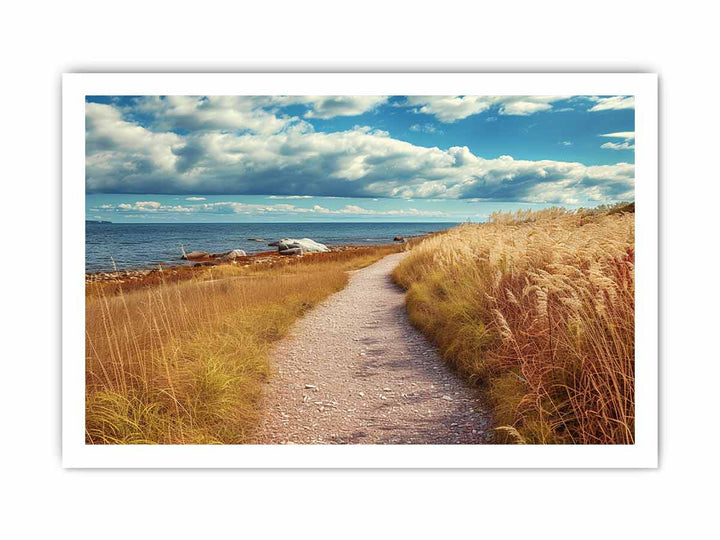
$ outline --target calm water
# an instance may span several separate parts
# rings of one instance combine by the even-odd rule
[[[86,228],[86,272],[108,271],[113,269],[113,258],[118,269],[142,268],[163,262],[180,263],[181,243],[187,252],[195,250],[218,252],[241,249],[249,253],[273,250],[266,243],[286,237],[309,238],[325,244],[373,244],[390,243],[395,235],[409,237],[445,229],[454,225],[446,223],[195,223],[173,224],[103,224],[87,223]],[[247,240],[254,237],[265,238],[265,243],[254,242]]]

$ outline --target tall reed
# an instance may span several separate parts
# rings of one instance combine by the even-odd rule
[[[393,279],[408,289],[407,308],[411,321],[437,344],[444,358],[472,380],[485,385],[493,407],[500,442],[555,443],[608,443],[631,444],[634,439],[634,206],[626,206],[569,212],[559,208],[513,214],[495,213],[487,224],[466,224],[422,242],[395,270]]]
[[[279,265],[243,268],[230,265],[199,270],[183,281],[159,281],[146,287],[133,283],[90,284],[86,296],[86,442],[91,444],[144,443],[243,443],[250,439],[259,419],[263,382],[271,373],[267,355],[274,343],[287,332],[295,319],[328,296],[344,287],[347,281],[346,271],[366,265],[398,248],[378,247],[318,257],[295,259]]]

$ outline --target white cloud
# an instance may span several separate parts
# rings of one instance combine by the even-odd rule
[[[99,208],[114,210],[125,214],[129,212],[158,213],[237,214],[255,215],[269,213],[296,214],[353,215],[382,216],[408,216],[443,217],[449,215],[442,211],[420,210],[416,208],[411,208],[391,210],[378,210],[368,209],[355,205],[347,205],[339,209],[331,209],[318,205],[310,207],[300,207],[290,204],[274,204],[268,205],[227,201],[187,205],[170,205],[153,202],[120,203],[115,206],[109,205],[103,205]]]
[[[411,125],[409,129],[416,132],[431,133],[443,133],[437,129],[434,124],[430,123],[425,123],[423,124],[415,124]]]
[[[635,138],[635,131],[629,131],[627,132],[619,132],[604,134],[600,135],[603,137],[624,139],[624,142],[607,142],[601,145],[601,148],[616,150],[631,150],[635,148],[635,146],[633,142]]]
[[[125,112],[132,113],[137,112],[150,116],[154,128],[159,130],[180,131],[222,130],[227,131],[246,131],[259,134],[271,134],[286,130],[311,131],[312,127],[309,123],[282,113],[281,109],[295,104],[305,107],[304,117],[309,118],[328,119],[340,116],[355,116],[371,111],[388,100],[387,96],[184,96],[145,96],[136,99],[132,105],[124,108]]]
[[[635,139],[635,132],[633,131],[628,131],[624,132],[617,132],[605,134],[600,135],[603,137],[614,138],[620,138],[628,140]]]
[[[144,174],[175,174],[177,158],[172,149],[184,141],[175,133],[153,132],[137,124],[124,120],[119,110],[110,105],[95,103],[87,103],[86,108],[86,183],[89,190],[101,190],[115,186],[119,177],[123,179],[123,189],[142,192]]]
[[[613,142],[607,142],[601,145],[601,148],[607,149],[620,150],[631,150],[635,148],[635,145],[627,141],[619,143]]]
[[[185,194],[201,193],[208,194],[264,195],[274,198],[288,198],[317,196],[358,197],[437,198],[441,199],[480,198],[484,200],[553,202],[599,195],[606,201],[619,200],[619,195],[633,191],[634,165],[621,163],[598,169],[574,162],[516,160],[509,156],[487,159],[476,156],[466,147],[422,147],[391,137],[385,132],[361,126],[349,130],[325,133],[305,129],[294,121],[279,131],[247,131],[201,130],[184,135],[152,131],[123,116],[119,110],[110,105],[87,104],[86,186],[88,192]]]
[[[155,201],[140,201],[135,203],[135,206],[139,208],[158,208],[162,205],[159,202]]]
[[[356,116],[373,110],[380,105],[387,102],[387,96],[300,96],[298,97],[277,98],[281,103],[288,104],[293,103],[307,105],[309,109],[304,116],[308,118],[314,118],[327,119],[339,116]]]
[[[160,209],[163,205],[156,201],[139,201],[131,204],[127,203],[122,203],[116,206],[118,209],[131,211],[150,212],[154,212]],[[112,205],[102,205],[101,208],[105,209],[112,208]]]
[[[533,114],[538,112],[552,110],[552,102],[567,99],[563,96],[409,96],[404,105],[414,107],[415,112],[434,115],[440,121],[450,123],[484,112],[492,108],[497,108],[499,115],[519,115],[523,116]]]
[[[138,99],[133,109],[152,116],[156,127],[165,130],[185,130],[189,131],[206,130],[246,130],[256,133],[270,134],[280,131],[291,123],[292,119],[278,117],[264,108],[273,105],[271,98],[238,96],[211,96],[207,97],[189,96],[146,96]]]
[[[383,211],[379,210],[366,209],[356,205],[346,205],[342,209],[331,210],[315,204],[313,211],[326,214],[366,215],[379,216],[400,216],[411,215],[429,217],[440,217],[447,216],[446,212],[439,211],[419,210],[415,208],[400,209]]]
[[[551,101],[559,98],[520,98],[515,100],[504,102],[500,107],[500,114],[505,115],[519,115],[521,116],[533,114],[537,112],[546,111],[552,109]],[[546,99],[549,101],[542,101]]]
[[[602,98],[595,96],[588,99],[596,104],[588,110],[594,112],[607,110],[611,110],[634,109],[634,96],[614,96]]]

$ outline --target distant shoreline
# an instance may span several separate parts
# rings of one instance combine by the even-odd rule
[[[175,276],[180,279],[191,276],[196,270],[217,266],[238,266],[271,265],[278,262],[283,263],[301,258],[297,256],[280,255],[277,250],[249,254],[231,262],[208,258],[196,261],[175,260],[166,262],[161,262],[143,267],[121,269],[110,271],[86,272],[85,277],[86,284],[90,283],[110,281],[116,282],[153,280],[154,276],[168,275]],[[319,262],[325,256],[335,253],[349,251],[357,251],[372,248],[392,246],[402,246],[408,241],[416,241],[431,235],[427,234],[405,238],[403,242],[386,242],[379,244],[354,244],[328,245],[331,251],[327,253],[308,253],[301,256],[305,258],[317,258]]]
[[[291,225],[295,224],[306,225],[336,225],[340,224],[353,225],[437,225],[457,225],[465,221],[359,221],[256,221],[249,222],[239,221],[159,221],[155,222],[141,221],[108,221],[86,220],[86,224],[140,225],[212,225],[216,224],[221,225],[269,225],[274,224]],[[481,221],[473,221],[473,223],[481,223]]]
[[[182,250],[221,253],[239,249],[255,257],[276,250],[266,244],[285,238],[308,238],[336,249],[342,249],[347,246],[375,246],[391,243],[396,236],[410,238],[429,234],[454,227],[455,223],[437,224],[427,223],[399,224],[395,223],[351,224],[340,223],[328,224],[283,224],[279,223],[248,225],[244,224],[128,224],[115,223],[111,224],[89,224],[86,228],[85,272],[89,274],[113,272],[119,270],[140,270],[176,265],[185,266],[186,262],[180,260]]]

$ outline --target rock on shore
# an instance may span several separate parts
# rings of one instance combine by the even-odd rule
[[[189,261],[208,258],[210,257],[210,253],[203,251],[193,251],[187,254],[183,253],[182,259],[191,260]]]
[[[221,255],[219,258],[222,261],[233,261],[241,257],[246,257],[247,255],[245,251],[240,249],[235,249]]]
[[[217,264],[236,264],[240,263],[244,266],[262,264],[289,263],[284,255],[293,255],[298,256],[306,253],[319,253],[353,251],[365,249],[369,246],[361,245],[338,245],[330,247],[312,240],[304,238],[300,240],[286,239],[268,244],[278,247],[278,251],[248,254],[243,250],[238,249],[223,253],[193,252],[182,258],[195,264],[176,264],[161,262],[152,264],[153,268],[143,269],[133,269],[85,273],[85,283],[104,282],[115,282],[120,283],[140,281],[144,282],[146,278],[152,280],[154,275],[161,275],[171,279],[183,275],[197,267],[213,266]],[[190,255],[195,256],[195,254],[203,254],[201,258],[193,260],[189,258]],[[279,248],[281,242],[285,242],[286,251]],[[290,247],[294,242],[298,242],[298,247]],[[302,245],[307,246],[307,250],[303,249]]]
[[[278,254],[282,255],[287,256],[302,256],[303,252],[302,248],[296,247],[292,247],[294,248],[280,249]]]
[[[285,238],[278,242],[278,251],[281,252],[292,249],[300,249],[304,253],[321,253],[330,252],[331,250],[325,245],[308,238],[296,239]]]

